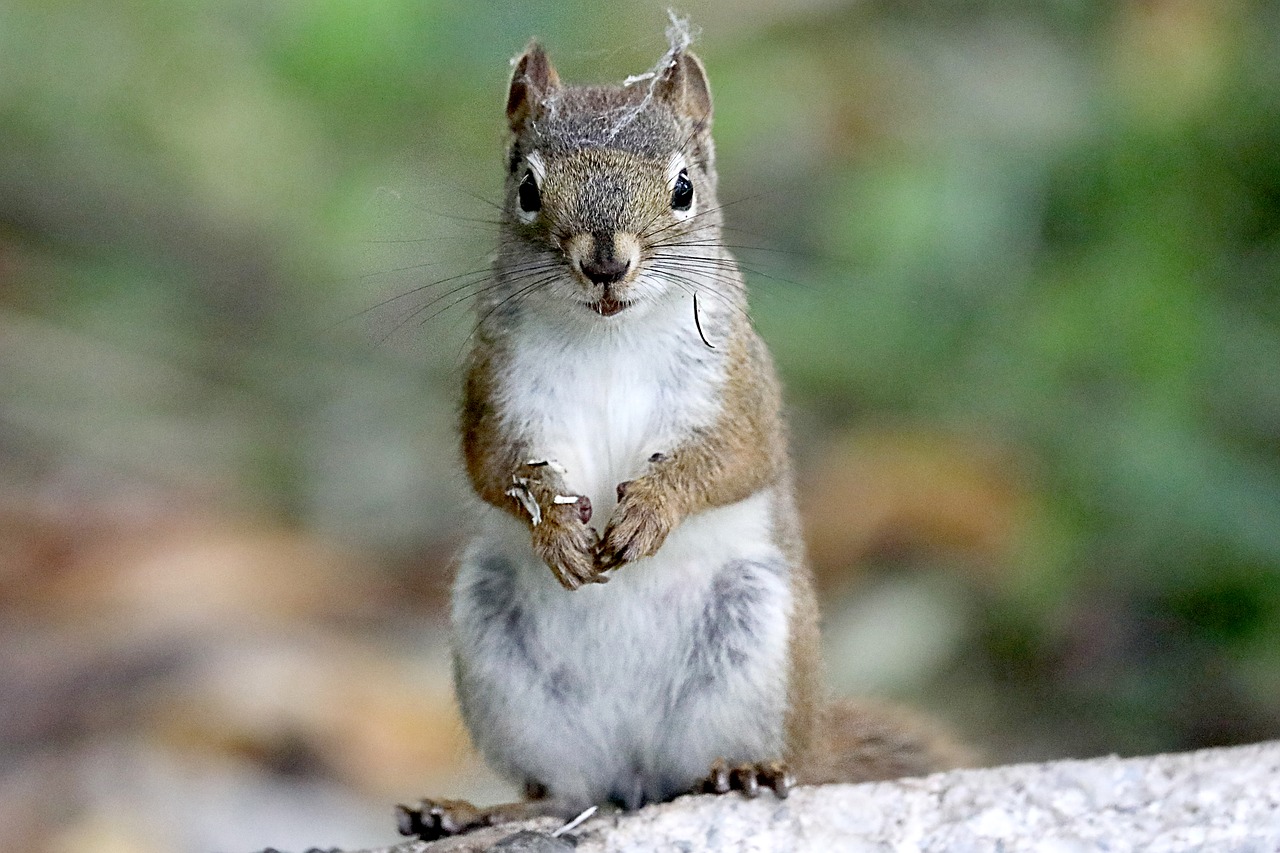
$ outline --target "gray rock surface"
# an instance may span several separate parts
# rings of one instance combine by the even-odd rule
[[[752,851],[849,851],[853,853],[900,853],[904,851],[1082,853],[1088,851],[1231,851],[1235,853],[1275,853],[1280,850],[1280,741],[1256,745],[1132,759],[1107,758],[967,770],[893,782],[801,788],[783,802],[767,794],[750,801],[738,795],[687,797],[629,815],[615,814],[594,817],[576,829],[577,853],[611,853],[615,851]],[[464,837],[428,844],[413,842],[369,853],[480,853],[521,829],[548,832],[558,825],[552,821],[537,821],[521,826],[496,827]]]

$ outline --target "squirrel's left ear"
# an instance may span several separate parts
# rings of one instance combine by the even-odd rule
[[[518,133],[531,118],[537,118],[542,109],[543,102],[549,94],[559,87],[560,83],[558,76],[542,46],[534,40],[514,62],[514,68],[509,90],[506,109],[509,124],[512,130]]]
[[[655,92],[680,115],[690,120],[699,131],[709,127],[712,114],[712,102],[705,70],[700,60],[691,52],[677,51],[659,78]]]

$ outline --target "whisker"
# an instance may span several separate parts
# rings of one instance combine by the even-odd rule
[[[709,269],[728,270],[736,270],[756,276],[778,282],[809,290],[813,290],[812,286],[779,276],[772,275],[750,266],[729,259],[709,258],[676,254],[655,253],[649,256],[653,259]]]
[[[726,243],[715,240],[699,240],[697,241],[676,241],[651,243],[650,248],[721,248],[742,251],[754,251],[788,255],[793,256],[803,256],[803,253],[793,250],[774,247]]]
[[[385,299],[359,312],[347,320],[354,319],[393,302],[435,287],[444,284],[474,275],[493,274],[494,270],[490,265],[486,267],[428,282]],[[538,268],[538,263],[534,262],[527,265],[515,267],[512,271],[521,272]]]
[[[745,307],[713,287],[701,287],[706,282],[700,282],[667,270],[651,270],[650,273],[665,279],[680,287],[687,292],[693,294],[704,292],[720,300],[722,304],[734,310],[744,319],[750,322],[750,316]]]
[[[741,197],[698,212],[685,220],[669,223],[661,229],[653,232],[643,233],[639,236],[645,239],[650,239],[660,234],[665,233],[679,226],[687,226],[694,221],[715,212],[722,211],[730,207],[771,194],[765,191],[748,196]]]
[[[521,300],[536,289],[543,286],[555,280],[556,276],[545,276],[505,297],[486,311],[476,322],[459,350],[459,359],[470,343],[472,339],[493,313],[514,300]]]
[[[387,305],[448,282],[473,276],[487,275],[492,271],[488,268],[471,271],[424,284],[386,298],[376,303],[339,320],[327,327],[325,331],[331,331],[338,326],[355,320]]]
[[[383,344],[398,331],[429,308],[452,295],[471,287],[478,286],[479,282],[465,284],[437,296],[400,318],[386,333],[379,337],[378,343]],[[457,301],[451,303],[439,312],[434,313],[430,316],[436,316],[459,302],[473,298],[493,288],[498,285],[491,283],[475,292],[467,294]]]
[[[462,281],[462,284],[451,288],[437,295],[422,305],[416,307],[402,322],[392,329],[393,334],[401,325],[439,301],[468,288],[480,285],[481,280],[467,281],[467,279],[493,275],[495,270],[490,266],[427,282],[381,300],[363,309],[337,321],[327,328],[331,330],[344,323],[352,321],[393,303],[452,282]],[[540,259],[535,261],[513,267],[507,272],[522,275],[552,268],[555,261]]]
[[[545,275],[539,275],[554,265],[543,263],[531,263],[523,267],[521,273],[513,277],[505,277],[494,281],[474,292],[465,294],[426,316],[418,322],[420,327],[456,306],[490,292],[519,283],[525,276],[538,276],[538,283],[544,283],[553,280],[559,275],[558,271]],[[379,343],[383,342],[413,319],[448,297],[464,291],[468,288],[477,286],[478,282],[472,282],[461,285],[435,297],[412,311],[398,321],[393,328],[380,339]]]
[[[419,322],[419,327],[424,326],[432,320],[454,307],[467,301],[509,285],[509,281],[501,281],[490,285],[475,293],[466,295],[454,301],[429,315]]]
[[[356,278],[356,280],[363,281],[374,278],[391,275],[398,273],[424,269],[443,264],[445,261],[435,260],[412,265],[360,274]]]

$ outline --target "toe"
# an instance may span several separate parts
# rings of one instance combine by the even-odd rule
[[[728,793],[731,789],[730,770],[726,762],[718,758],[713,764],[703,786],[704,790],[709,793],[721,794]]]
[[[785,799],[795,785],[795,780],[787,765],[781,762],[770,762],[761,766],[760,777],[762,782],[768,787],[772,789],[778,798]]]
[[[759,793],[759,781],[755,765],[742,765],[733,769],[732,778],[733,787],[742,791],[743,794],[749,798],[756,798]]]

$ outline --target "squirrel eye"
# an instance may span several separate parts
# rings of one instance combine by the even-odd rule
[[[527,213],[537,212],[541,206],[540,192],[535,178],[531,170],[527,170],[518,187],[518,199],[521,210]]]
[[[679,211],[686,211],[691,208],[693,200],[693,187],[686,170],[682,168],[676,179],[672,194],[671,203],[672,209]]]

